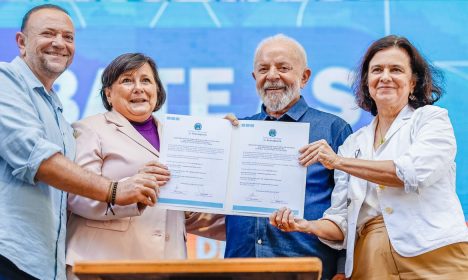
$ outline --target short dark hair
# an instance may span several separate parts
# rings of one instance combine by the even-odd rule
[[[444,92],[443,87],[444,77],[442,72],[425,59],[423,55],[411,44],[407,38],[394,35],[390,35],[373,42],[366,52],[357,70],[353,85],[353,90],[355,94],[357,105],[364,110],[371,112],[372,115],[377,115],[377,107],[369,92],[368,85],[368,79],[369,63],[377,52],[393,47],[404,50],[408,55],[410,59],[410,64],[413,76],[416,82],[413,94],[415,98],[408,100],[408,104],[415,109],[427,105],[431,105],[438,101]]]
[[[53,9],[61,11],[68,15],[70,15],[68,11],[61,7],[57,5],[51,4],[45,4],[37,6],[36,6],[29,10],[24,16],[22,20],[21,28],[21,32],[23,32],[26,27],[28,21],[32,13],[44,9]]]
[[[165,90],[162,85],[157,69],[157,65],[153,59],[141,53],[127,53],[119,56],[112,61],[105,69],[101,77],[102,86],[100,90],[101,99],[105,108],[109,111],[113,108],[108,101],[105,93],[105,89],[111,87],[114,82],[124,73],[128,71],[136,70],[143,66],[146,63],[148,63],[152,70],[154,78],[156,82],[157,88],[157,99],[155,107],[152,112],[159,110],[165,102],[166,98],[166,94]]]

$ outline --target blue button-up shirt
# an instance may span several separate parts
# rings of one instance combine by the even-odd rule
[[[57,153],[61,153],[72,160],[75,153],[75,146],[72,129],[62,115],[62,105],[54,91],[48,92],[23,60],[17,56],[11,63],[0,63],[0,254],[10,260],[21,270],[39,279],[65,279],[65,250],[67,194],[42,182],[35,181],[36,173],[42,161]]]
[[[336,271],[339,252],[323,244],[315,236],[298,232],[290,233],[284,233],[269,224],[268,218],[262,218],[235,216],[226,216],[226,246],[225,257],[286,257],[315,256],[320,258],[323,263],[323,279],[332,279]],[[338,148],[352,132],[351,126],[337,116],[310,108],[302,96],[299,101],[286,113],[281,117],[277,121],[292,122],[310,122],[309,143],[325,138],[336,153]],[[331,194],[334,186],[333,171],[325,168],[319,162],[308,167],[307,172],[304,218],[308,220],[316,220],[322,217],[323,213],[330,205]],[[254,120],[265,120],[276,121],[266,113],[264,105],[260,113],[245,119]]]

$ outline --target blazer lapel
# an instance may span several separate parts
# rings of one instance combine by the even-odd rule
[[[153,119],[156,125],[158,132],[160,144],[160,151],[162,148],[162,140],[163,126],[162,122],[160,122],[153,114]],[[153,150],[157,153],[156,154],[159,158],[159,151],[157,151],[153,146]]]
[[[355,141],[356,145],[353,157],[359,159],[368,160],[372,158],[372,153],[376,121],[376,117],[368,126],[363,128],[361,133],[357,136]],[[361,205],[366,195],[367,191],[367,181],[363,179],[354,176],[350,176],[350,186],[348,189],[348,197],[355,200],[356,205]]]
[[[159,157],[159,153],[140,133],[132,126],[128,120],[116,111],[112,110],[104,114],[107,121],[116,125],[117,130],[125,135],[150,152]],[[160,133],[160,126],[159,122],[155,119],[156,124],[158,128],[158,133]]]
[[[387,133],[385,137],[386,141],[388,141],[398,130],[404,126],[411,117],[414,111],[409,105],[406,105],[400,112],[397,117],[392,124]]]
[[[373,148],[374,135],[375,131],[376,119],[375,117],[372,122],[367,126],[363,129],[363,133],[359,134],[356,140],[357,146],[355,154],[355,158],[366,159],[370,159],[373,152],[372,150]]]

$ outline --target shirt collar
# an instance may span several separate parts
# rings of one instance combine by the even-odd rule
[[[22,75],[25,79],[28,86],[32,88],[43,87],[45,92],[45,90],[44,86],[40,81],[35,75],[23,59],[17,56],[12,62],[12,64],[16,66]]]
[[[29,87],[34,89],[38,91],[39,93],[44,94],[47,98],[51,98],[53,103],[57,109],[63,112],[63,107],[57,95],[52,88],[49,94],[42,83],[35,75],[24,60],[18,56],[12,61],[12,65],[16,66],[19,71],[24,78],[26,83]]]
[[[51,91],[48,95],[53,99],[54,104],[59,111],[63,113],[63,106],[60,100],[60,99],[56,93],[52,88]],[[44,93],[45,91],[43,87]]]
[[[285,118],[289,118],[295,121],[297,121],[305,114],[309,107],[303,96],[300,96],[300,98],[285,114],[281,116],[278,120],[284,120]],[[261,118],[264,120],[276,120],[276,118],[270,117],[266,111],[266,108],[264,104],[262,104],[261,109]]]

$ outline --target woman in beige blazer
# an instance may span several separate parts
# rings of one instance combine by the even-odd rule
[[[166,167],[158,162],[159,154],[159,135],[161,135],[161,125],[151,114],[163,105],[166,95],[158,74],[155,63],[151,58],[139,53],[119,55],[104,71],[102,77],[102,86],[101,95],[103,103],[108,112],[92,116],[73,124],[77,147],[76,162],[88,170],[117,181],[139,172],[150,173],[162,187],[171,175]],[[186,216],[184,212],[159,209],[155,207],[145,209],[141,205],[117,206],[107,210],[107,204],[76,195],[69,194],[68,208],[71,213],[67,230],[67,252],[66,259],[69,278],[73,278],[71,267],[76,260],[98,260],[137,259],[141,260],[160,259],[186,259]],[[211,225],[209,232],[203,227],[199,232],[203,235],[219,239],[224,239],[224,222],[222,217],[208,219],[202,214],[188,214],[187,218],[195,232],[203,226]]]

